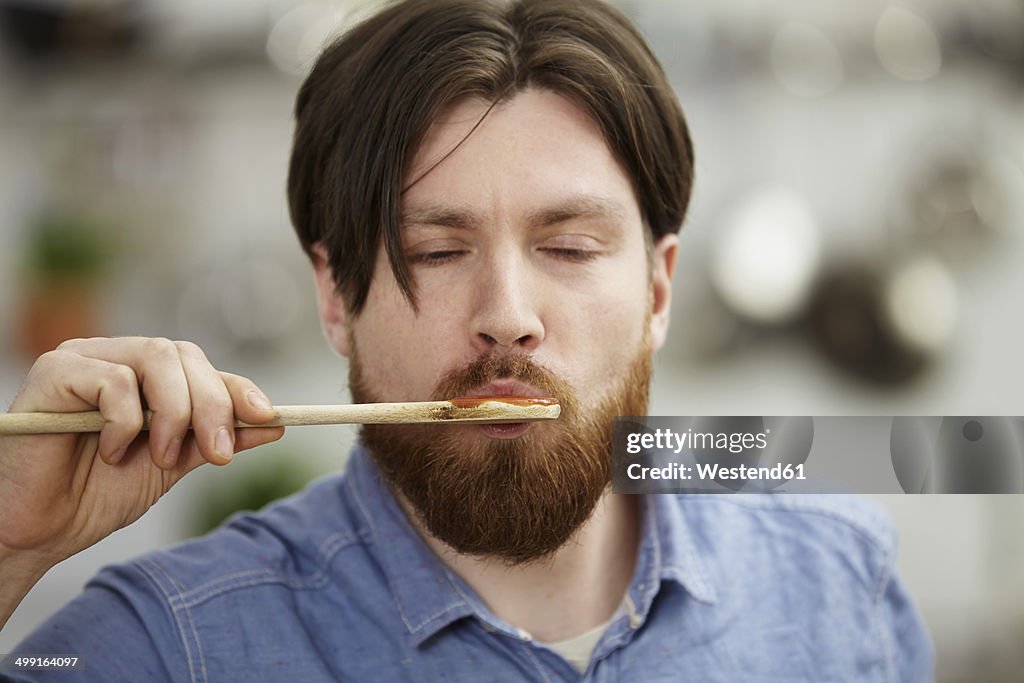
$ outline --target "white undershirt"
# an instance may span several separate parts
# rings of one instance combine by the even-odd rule
[[[610,620],[597,627],[575,637],[551,643],[543,643],[548,647],[555,651],[571,664],[581,674],[585,672],[594,649],[605,631],[612,621]]]
[[[581,674],[585,672],[594,649],[604,633],[614,620],[624,613],[624,607],[620,606],[616,613],[607,621],[577,636],[555,642],[548,642],[542,643],[556,652],[571,664]]]

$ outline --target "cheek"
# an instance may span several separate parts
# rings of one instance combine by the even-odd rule
[[[633,362],[643,342],[650,304],[649,286],[645,276],[642,280],[635,278],[605,278],[599,287],[595,285],[585,296],[578,296],[566,310],[567,314],[558,324],[566,338],[573,340],[563,354],[562,362],[566,363],[566,371],[577,377],[580,388],[590,393],[618,378]],[[644,260],[642,274],[647,272]]]
[[[594,341],[594,348],[600,350],[603,356],[611,363],[633,358],[643,339],[648,301],[646,291],[639,291],[628,297],[609,297],[600,305],[595,305],[590,312],[590,333]]]
[[[439,306],[431,297],[421,296],[418,316],[395,286],[372,289],[363,312],[353,326],[353,333],[364,382],[380,401],[427,400],[439,377],[454,366],[453,352],[454,342],[452,330],[455,324],[450,312],[457,309],[450,300]]]

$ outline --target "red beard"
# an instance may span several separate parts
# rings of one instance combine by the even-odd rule
[[[514,378],[560,400],[562,416],[555,422],[536,423],[524,436],[513,439],[491,439],[475,432],[473,427],[462,425],[363,425],[360,439],[375,460],[391,488],[409,503],[425,530],[460,554],[497,557],[514,566],[546,558],[563,546],[588,519],[611,480],[611,426],[613,416],[646,416],[651,367],[649,346],[647,342],[616,387],[595,406],[584,410],[570,385],[525,355],[487,355],[441,379],[433,394],[433,401],[467,395],[497,379]],[[354,346],[350,366],[350,386],[356,403],[377,401],[361,381],[361,369]]]

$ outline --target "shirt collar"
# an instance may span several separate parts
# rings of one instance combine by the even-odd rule
[[[643,497],[643,509],[642,538],[636,576],[641,577],[646,573],[649,577],[672,580],[680,584],[696,600],[709,604],[717,603],[717,594],[713,581],[713,576],[697,547],[693,530],[687,520],[678,494],[650,494]],[[648,597],[653,601],[653,594]]]
[[[408,521],[372,459],[361,446],[356,446],[348,463],[346,481],[347,491],[364,522],[364,528],[393,593],[398,611],[407,629],[410,643],[414,648],[454,622],[469,616],[477,616],[487,629],[524,639],[526,634],[495,618],[471,588],[436,556]],[[636,570],[629,592],[631,618],[644,619],[663,579],[676,581],[697,600],[710,604],[716,602],[716,594],[675,495],[658,494],[642,497],[641,543]]]
[[[433,553],[410,523],[396,501],[377,466],[360,445],[353,449],[347,468],[346,484],[348,492],[361,516],[370,536],[374,554],[381,565],[394,597],[398,611],[407,629],[410,645],[417,646],[450,624],[476,612],[475,605],[466,597],[470,593],[464,583]]]

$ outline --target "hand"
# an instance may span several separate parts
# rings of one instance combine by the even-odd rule
[[[274,411],[264,394],[247,378],[216,371],[200,348],[191,343],[147,338],[72,339],[36,360],[10,412],[70,412],[99,410],[107,422],[101,433],[0,437],[0,557],[31,555],[46,568],[86,548],[139,518],[182,477],[203,463],[227,464],[236,452],[280,439],[284,428],[234,428],[235,417],[256,425],[273,419]],[[141,432],[144,404],[153,414],[149,432]]]

